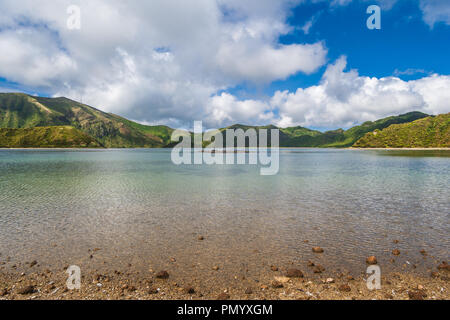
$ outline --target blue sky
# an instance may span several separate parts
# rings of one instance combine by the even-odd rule
[[[450,1],[440,0],[278,0],[194,0],[182,2],[156,0],[145,4],[136,0],[124,4],[120,0],[90,2],[86,0],[69,1],[25,0],[19,4],[15,1],[5,0],[0,5],[0,50],[5,53],[0,58],[0,91],[19,91],[45,96],[66,96],[146,124],[167,124],[174,127],[187,126],[195,120],[203,120],[207,127],[219,127],[236,123],[261,124],[273,123],[280,126],[299,125],[324,130],[350,126],[385,116],[418,110],[432,114],[449,112],[450,88]],[[370,30],[366,27],[367,7],[374,4],[381,5],[381,30]],[[80,29],[68,29],[67,20],[74,17],[66,11],[73,3],[80,10]]]

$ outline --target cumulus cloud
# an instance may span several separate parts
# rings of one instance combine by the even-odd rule
[[[279,118],[275,121],[282,127],[297,125],[328,128],[349,127],[367,120],[374,120],[394,114],[400,114],[415,110],[422,111],[429,114],[436,114],[449,112],[450,108],[448,102],[450,98],[450,76],[432,75],[418,80],[404,81],[396,77],[379,78],[360,76],[356,70],[345,71],[347,63],[346,57],[341,57],[333,64],[329,65],[319,85],[309,87],[304,89],[300,88],[295,92],[277,91],[271,100],[271,107],[279,110]]]
[[[421,0],[420,4],[423,14],[423,19],[432,29],[436,23],[441,22],[446,23],[444,24],[450,25],[450,2],[447,0]]]
[[[202,0],[184,1],[166,0],[140,1],[100,0],[96,1],[80,0],[75,3],[81,10],[81,30],[71,30],[67,29],[67,8],[75,2],[71,0],[25,0],[18,2],[14,0],[2,0],[0,6],[0,77],[51,94],[79,99],[105,110],[143,121],[174,124],[211,114],[207,108],[212,96],[225,89],[244,83],[264,84],[283,79],[298,73],[310,74],[325,64],[327,51],[323,43],[280,45],[278,41],[279,37],[292,31],[286,20],[290,8],[303,0],[251,0],[247,1],[229,0]]]

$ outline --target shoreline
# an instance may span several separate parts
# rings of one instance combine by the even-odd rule
[[[387,150],[410,151],[450,151],[450,147],[448,148],[444,147],[444,148],[388,148],[365,148],[351,147],[341,148],[329,147],[331,148],[323,147],[279,147],[279,149],[301,149],[308,150],[306,149],[329,150]],[[31,147],[29,148],[0,148],[0,151],[5,150],[60,150],[86,151],[100,151],[125,150],[168,150],[173,148],[119,148],[53,148],[41,147],[43,148],[35,147]],[[205,152],[205,148],[201,151]],[[269,146],[267,149],[271,149]]]
[[[116,271],[108,273],[100,273],[90,272],[82,274],[81,289],[68,290],[66,285],[67,275],[64,271],[54,272],[48,270],[26,274],[0,272],[0,300],[375,300],[449,300],[449,268],[433,272],[431,276],[421,276],[408,272],[397,272],[381,275],[381,290],[368,290],[365,276],[354,277],[350,274],[336,273],[332,276],[319,276],[315,277],[304,275],[289,274],[292,270],[281,269],[255,280],[253,284],[239,285],[232,283],[220,289],[202,287],[190,279],[183,282],[176,282],[170,278],[170,273],[166,278],[154,273],[144,277],[134,273]],[[236,279],[237,284],[245,282],[245,279]]]

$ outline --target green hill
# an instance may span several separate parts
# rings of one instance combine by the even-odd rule
[[[81,131],[69,126],[61,126],[57,127],[42,127],[14,129],[0,129],[0,148],[96,148],[103,147],[96,140]]]
[[[450,148],[450,113],[432,116],[404,124],[392,125],[383,130],[378,130],[368,133],[354,144],[354,147],[363,148],[446,148]]]
[[[0,128],[23,129],[43,127],[68,126],[75,128],[95,140],[99,146],[110,148],[153,148],[170,147],[177,144],[169,141],[174,130],[166,126],[146,126],[113,114],[103,112],[97,109],[66,98],[50,98],[36,97],[20,93],[0,93]],[[280,128],[280,147],[349,147],[370,132],[384,129],[394,124],[408,123],[429,116],[420,112],[412,112],[403,115],[390,117],[372,122],[368,122],[345,131],[341,129],[326,132],[322,132],[301,127]],[[253,127],[257,132],[262,129],[279,129],[272,125],[255,127],[237,124],[220,130],[223,132],[227,129],[241,129],[246,130]]]
[[[406,123],[429,116],[420,112],[411,112],[406,114],[381,119],[374,122],[369,121],[359,126],[356,126],[348,130],[339,129],[322,133],[322,132],[301,127],[280,128],[280,147],[332,147],[339,148],[350,147],[367,133],[376,130],[381,130],[388,127],[393,124]],[[254,128],[258,133],[260,129],[278,129],[274,126],[258,126],[260,127],[241,125],[234,125],[226,128],[220,129],[223,133],[227,129],[242,129],[245,131],[250,128]],[[224,135],[224,141],[226,141],[225,134]]]
[[[99,142],[99,144],[109,148],[146,147],[164,147],[169,142],[171,134],[173,130],[165,126],[145,126],[128,120],[117,115],[106,113],[94,108],[71,100],[66,98],[49,98],[35,97],[19,93],[0,93],[0,128],[28,128],[48,126],[71,126],[83,132]]]

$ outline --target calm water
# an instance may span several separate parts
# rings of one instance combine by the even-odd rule
[[[425,249],[436,259],[446,260],[449,256],[450,174],[449,152],[380,151],[285,149],[280,152],[280,173],[275,176],[260,176],[258,166],[174,166],[170,160],[170,150],[108,150],[94,151],[0,150],[0,262],[9,256],[12,263],[38,260],[42,267],[57,268],[71,264],[78,264],[85,268],[125,268],[130,264],[140,270],[166,268],[177,277],[215,277],[210,267],[220,264],[222,277],[244,274],[255,277],[271,264],[286,267],[292,263],[306,270],[305,261],[313,259],[324,264],[328,268],[364,272],[366,256],[378,255],[382,269],[400,268],[407,261],[418,266],[415,272],[424,272],[435,264],[433,257],[424,261],[418,250]],[[399,248],[402,253],[395,265],[389,262],[393,248]],[[317,257],[311,251],[311,246],[322,246],[326,253]],[[101,248],[91,260],[88,249]],[[198,234],[205,236],[206,241],[197,241]],[[401,240],[397,246],[391,242],[395,239]]]

